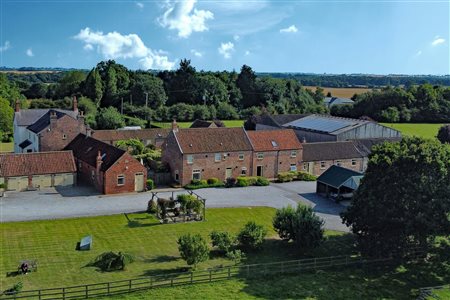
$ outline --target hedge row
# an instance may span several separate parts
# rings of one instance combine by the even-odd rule
[[[237,187],[258,186],[265,186],[269,185],[269,180],[263,177],[237,177],[234,181],[234,185],[231,177],[227,182],[227,187],[231,187],[235,186]]]
[[[226,185],[218,179],[216,178],[211,178],[207,180],[192,180],[191,183],[185,186],[186,189],[192,190],[204,188],[220,187],[224,187]]]
[[[298,171],[292,171],[288,172],[282,172],[277,175],[277,178],[278,182],[282,182],[299,181],[316,181],[317,177],[313,175],[306,172]]]

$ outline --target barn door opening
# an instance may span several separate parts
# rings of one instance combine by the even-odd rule
[[[258,176],[262,177],[263,175],[263,166],[259,165],[261,166],[257,166],[257,176]]]
[[[144,191],[144,174],[142,173],[136,173],[135,176],[135,191],[138,192]]]

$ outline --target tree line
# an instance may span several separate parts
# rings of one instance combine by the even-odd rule
[[[432,86],[430,83],[417,86],[412,86],[408,88],[394,87],[389,86],[378,90],[374,90],[361,94],[355,95],[352,99],[356,102],[351,105],[332,106],[331,110],[331,114],[337,116],[355,118],[366,116],[378,121],[387,122],[418,122],[435,123],[450,122],[450,88],[442,86]]]

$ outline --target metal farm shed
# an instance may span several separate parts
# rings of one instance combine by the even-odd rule
[[[359,172],[345,168],[333,165],[320,176],[318,177],[317,182],[316,193],[321,194],[327,197],[333,197],[339,200],[343,194],[352,194],[358,187],[363,176],[363,174]]]

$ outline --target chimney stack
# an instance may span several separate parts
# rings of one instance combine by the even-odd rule
[[[96,166],[97,172],[99,172],[101,165],[103,162],[101,152],[99,149],[98,154],[96,160]]]
[[[78,110],[78,104],[76,96],[74,96],[73,99],[73,111],[77,112]]]
[[[20,100],[16,100],[15,105],[15,112],[20,112],[20,108],[21,104],[20,106]]]
[[[172,123],[172,131],[174,132],[178,132],[178,126],[176,120],[174,119]]]
[[[307,143],[307,141],[305,137],[302,138],[302,143]]]
[[[54,110],[50,110],[50,129],[54,129],[52,128],[56,126],[57,119],[57,115],[55,111]]]

